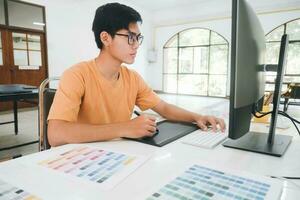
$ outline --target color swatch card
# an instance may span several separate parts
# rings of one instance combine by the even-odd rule
[[[182,174],[174,179],[147,198],[147,200],[274,200],[279,199],[282,188],[282,184],[271,181],[267,178],[263,177],[246,177],[240,174],[236,175],[198,165],[193,165]]]
[[[40,200],[37,197],[27,192],[22,189],[15,187],[1,180],[0,181],[0,200]]]
[[[97,184],[104,189],[110,189],[112,188],[140,166],[149,158],[147,157],[132,155],[105,150],[93,147],[85,146],[77,146],[54,157],[37,163],[42,166],[61,173],[83,180]]]

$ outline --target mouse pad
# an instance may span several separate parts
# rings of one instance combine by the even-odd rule
[[[159,133],[152,137],[136,138],[125,138],[128,139],[133,140],[144,143],[156,146],[161,147],[171,142],[188,134],[198,129],[199,129],[197,125],[192,123],[177,122],[166,120],[157,123],[157,127],[159,131]]]

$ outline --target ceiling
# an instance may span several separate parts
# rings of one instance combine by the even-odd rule
[[[187,6],[193,4],[200,4],[206,2],[210,0],[127,0],[129,1],[136,5],[140,6],[140,7],[149,11],[158,11],[160,10],[174,8],[174,7]]]
[[[230,4],[231,4],[231,0],[128,0],[128,1],[133,3],[131,4],[137,5],[146,10],[151,11],[160,11],[160,10],[176,8],[185,7],[195,5],[200,6],[198,5],[202,5],[205,7],[210,4],[214,5],[219,4],[221,8],[223,6],[227,7],[229,3]],[[300,6],[300,0],[248,0],[248,1],[253,7],[258,9],[261,8],[272,7],[276,6],[276,5],[281,7],[288,6],[292,6],[296,5]]]

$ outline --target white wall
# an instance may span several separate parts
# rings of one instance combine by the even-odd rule
[[[169,39],[177,33],[183,30],[190,28],[198,27],[203,28],[207,28],[215,31],[222,35],[229,41],[230,35],[231,25],[230,21],[225,19],[226,20],[207,21],[209,22],[196,23],[173,26],[159,27],[154,29],[155,31],[155,39],[154,48],[157,52],[157,62],[152,64],[147,65],[146,76],[146,81],[147,79],[149,85],[155,90],[163,90],[162,85],[163,79],[162,75],[163,71],[163,47]]]
[[[94,58],[98,55],[99,51],[94,40],[94,36],[92,30],[92,24],[95,12],[98,7],[110,1],[102,0],[91,0],[87,1],[77,0],[53,0],[49,1],[45,0],[27,0],[25,1],[41,5],[46,7],[47,38],[48,52],[49,77],[60,76],[65,69],[78,62]],[[143,44],[137,56],[135,64],[132,66],[143,76],[145,76],[146,56],[147,50],[150,43],[146,41]],[[149,19],[149,14],[145,11],[125,1],[118,1],[134,8],[142,15],[143,23],[141,29],[145,36],[145,38],[151,38],[151,23]]]
[[[191,1],[192,3],[181,6],[175,7],[170,4],[170,9],[161,9],[156,10],[153,14],[153,21],[155,25],[169,25],[173,23],[180,24],[189,23],[195,21],[199,21],[205,19],[222,17],[231,15],[231,4],[232,0],[211,0],[209,1],[200,1],[197,4],[195,1]],[[250,5],[259,13],[280,10],[286,9],[285,10],[291,9],[300,8],[300,0],[247,0]]]
[[[197,27],[210,29],[219,33],[225,37],[230,42],[231,23],[230,18],[231,0],[215,1],[208,1],[199,5],[185,6],[178,8],[167,9],[155,11],[151,11],[133,4],[130,0],[122,0],[118,2],[131,6],[141,13],[143,19],[142,32],[145,37],[143,44],[140,48],[136,61],[132,67],[138,71],[145,79],[152,88],[156,90],[162,90],[162,74],[163,58],[162,50],[164,45],[168,39],[178,32],[188,28]],[[99,51],[96,46],[91,28],[96,8],[108,2],[107,0],[90,0],[86,1],[78,0],[53,0],[49,1],[45,0],[26,0],[26,1],[46,6],[47,38],[48,52],[49,76],[59,76],[65,69],[78,62],[93,58],[97,55]],[[273,12],[259,15],[266,33],[284,22],[300,17],[300,1],[290,0],[253,0],[249,1],[256,10],[260,12]],[[147,58],[147,51],[154,48],[157,52],[157,62],[153,63],[148,63]],[[283,11],[293,9],[295,11]]]
[[[231,37],[231,23],[230,12],[226,11],[215,15],[205,13],[205,16],[202,17],[198,16],[200,18],[186,19],[182,18],[178,19],[178,25],[174,19],[174,15],[171,11],[169,16],[164,16],[160,22],[156,21],[157,26],[154,27],[154,37],[153,47],[151,47],[157,51],[157,62],[148,65],[146,71],[146,79],[149,85],[155,90],[163,90],[163,79],[162,75],[163,71],[163,47],[169,39],[177,33],[185,29],[197,27],[202,28],[207,28],[212,30],[220,34],[225,37],[230,45]],[[300,8],[297,10],[287,9],[291,11],[282,10],[274,9],[278,11],[271,12],[265,11],[258,15],[266,34],[276,27],[286,22],[300,17]],[[190,12],[190,10],[182,10],[181,13],[186,13]],[[230,62],[230,56],[229,58],[229,64]],[[229,84],[229,81],[226,82]],[[226,92],[229,94],[229,91]],[[170,23],[170,25],[166,24]]]

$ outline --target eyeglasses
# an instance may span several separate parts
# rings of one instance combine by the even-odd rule
[[[143,40],[144,36],[140,35],[142,34],[137,35],[133,33],[129,32],[128,34],[115,33],[115,35],[121,36],[125,36],[128,37],[128,43],[129,45],[133,45],[136,40],[140,46],[141,45]]]

